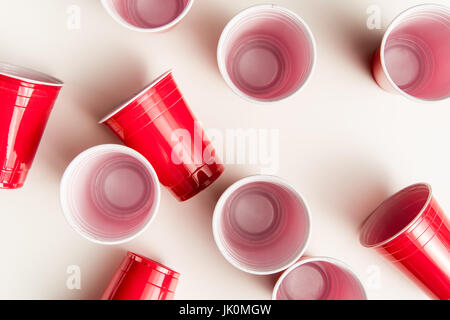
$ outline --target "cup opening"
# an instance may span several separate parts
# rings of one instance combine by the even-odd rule
[[[378,247],[386,244],[394,239],[410,228],[422,215],[431,200],[431,187],[426,184],[416,184],[402,190],[392,196],[386,200],[377,208],[373,212],[364,223],[360,235],[360,241],[364,247]]]
[[[361,283],[354,273],[348,267],[336,260],[327,258],[314,258],[303,260],[285,271],[278,281],[274,289],[273,298],[277,300],[365,300],[366,296],[365,291]]]
[[[278,272],[283,270],[296,261],[303,253],[308,243],[310,232],[310,219],[308,209],[306,204],[297,192],[280,180],[273,178],[250,177],[237,183],[224,193],[216,207],[213,221],[215,238],[220,250],[231,264],[242,270],[256,274],[269,274]]]
[[[136,94],[133,95],[129,98],[125,100],[127,101],[123,103],[118,107],[117,107],[98,122],[99,124],[103,124],[123,110],[131,104],[139,99],[145,95],[147,91],[156,86],[162,82],[167,80],[172,77],[172,73],[171,69],[160,76],[147,86]]]
[[[407,10],[394,20],[386,33],[382,43],[381,56],[383,67],[388,78],[392,85],[405,94],[411,97],[424,100],[442,100],[450,97],[450,64],[449,60],[450,52],[450,9],[440,5],[420,5]]]
[[[23,67],[5,63],[0,63],[0,75],[2,75],[33,84],[37,84],[51,86],[62,86],[63,82],[51,76],[38,71]]]
[[[315,60],[315,44],[311,31],[303,20],[294,13],[281,7],[272,5],[259,5],[244,10],[232,19],[225,28],[219,41],[218,54],[218,61],[220,70],[226,81],[235,92],[244,97],[261,102],[281,100],[291,95],[303,87],[312,72]]]
[[[79,155],[68,167],[63,177],[61,185],[61,200],[64,214],[72,227],[85,237],[95,242],[111,244],[128,241],[136,236],[146,228],[154,217],[159,203],[160,194],[158,181],[153,169],[143,157],[129,148],[120,146],[105,145],[92,148]]]
[[[103,4],[110,14],[118,21],[122,24],[134,30],[143,31],[157,31],[169,28],[174,25],[184,17],[192,6],[194,0],[166,0],[162,1],[158,0],[103,0]]]

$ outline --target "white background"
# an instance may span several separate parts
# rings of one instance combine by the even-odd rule
[[[403,97],[388,94],[377,87],[370,75],[369,62],[386,26],[399,12],[421,2],[406,0],[277,0],[272,2],[296,11],[310,25],[317,41],[318,57],[316,70],[307,87],[298,94],[282,102],[269,105],[252,104],[236,96],[226,85],[219,73],[216,62],[216,45],[221,31],[229,19],[242,9],[260,2],[248,0],[196,0],[192,10],[182,22],[165,34],[150,34],[134,32],[116,23],[96,0],[0,0],[0,61],[31,67],[62,79],[66,83],[56,104],[25,187],[15,191],[0,190],[0,298],[49,299],[98,299],[127,250],[132,250],[172,267],[183,275],[175,298],[182,299],[269,299],[276,278],[245,274],[229,265],[216,249],[211,230],[211,218],[215,203],[224,189],[240,178],[259,172],[258,166],[228,165],[223,176],[208,189],[187,203],[178,203],[164,188],[160,212],[151,227],[136,240],[121,246],[104,246],[90,243],[71,230],[62,215],[58,200],[58,184],[64,169],[77,154],[89,147],[105,143],[119,143],[107,129],[97,124],[99,119],[124,99],[170,68],[193,111],[206,128],[228,129],[249,128],[280,128],[280,167],[278,175],[293,184],[309,203],[313,218],[313,234],[307,254],[311,256],[328,256],[340,259],[350,265],[364,282],[370,299],[427,299],[426,295],[401,273],[375,252],[360,246],[356,233],[363,219],[387,196],[412,183],[429,181],[442,208],[450,213],[450,174],[449,169],[450,106],[448,101],[426,104],[412,102]],[[375,3],[381,8],[382,30],[368,30],[366,8]],[[81,267],[81,290],[70,290],[66,288],[67,268],[70,264]],[[78,5],[81,11],[81,28],[73,31],[67,27],[70,5]],[[371,282],[376,277],[379,269],[379,288]]]

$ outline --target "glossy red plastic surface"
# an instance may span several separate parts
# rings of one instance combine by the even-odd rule
[[[34,158],[52,108],[61,88],[61,85],[48,85],[40,83],[27,82],[26,80],[0,74],[0,188],[7,189],[14,189],[22,187]]]
[[[158,263],[129,251],[119,267],[116,271],[100,300],[172,300],[174,295],[180,274]]]
[[[374,212],[367,220],[362,229],[361,238],[362,244],[368,247],[373,247],[407,273],[433,297],[445,300],[450,299],[450,223],[448,218],[432,196],[430,186],[423,184],[417,184],[402,190],[385,201]],[[389,229],[389,225],[386,225],[386,220],[380,219],[384,226],[374,222],[383,211],[395,222],[396,214],[392,209],[403,210],[403,217],[408,213],[416,213],[413,218],[407,217],[402,221],[410,222],[396,234],[380,242],[370,240],[369,234],[381,234],[377,228]],[[420,199],[419,189],[425,190],[426,202]],[[390,230],[384,234],[388,236],[394,231]],[[400,208],[398,204],[404,201]]]
[[[181,201],[189,199],[207,187],[222,174],[224,168],[217,156],[211,143],[183,98],[170,72],[168,72],[153,83],[102,121],[128,146],[136,150],[146,157],[154,168],[162,185],[166,186]]]

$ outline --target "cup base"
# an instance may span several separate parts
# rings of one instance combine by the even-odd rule
[[[216,180],[218,179],[225,169],[223,165],[214,163],[210,165],[206,164],[195,171],[196,172],[180,183],[170,188],[170,191],[175,195],[178,200],[182,202],[188,200],[196,195],[205,189],[210,185]]]
[[[18,171],[14,172],[10,170],[8,170],[2,169],[4,170],[0,170],[0,189],[18,189],[23,187],[25,179],[27,175],[27,171]]]

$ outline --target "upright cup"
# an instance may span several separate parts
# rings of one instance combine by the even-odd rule
[[[214,182],[223,172],[224,168],[216,154],[214,148],[187,105],[172,76],[172,72],[167,72],[143,90],[100,121],[110,128],[126,145],[138,151],[148,159],[157,172],[160,182],[170,190],[178,200],[183,201],[187,200],[194,196]]]
[[[256,5],[241,12],[232,19],[225,28],[219,40],[217,56],[220,71],[226,82],[236,94],[251,101],[264,102],[278,101],[292,95],[305,85],[313,71],[316,58],[316,48],[314,39],[311,31],[305,22],[297,15],[291,11],[276,5]]]
[[[213,232],[216,243],[223,256],[235,267],[249,273],[262,275],[280,272],[296,262],[304,252],[310,239],[310,217],[309,210],[305,201],[292,187],[282,180],[273,176],[251,176],[238,181],[227,189],[219,200],[215,208],[213,218]]]
[[[165,31],[173,27],[185,17],[193,5],[194,0],[108,0],[102,0],[103,6],[116,22],[126,27],[135,31],[148,32],[156,32]]]
[[[114,274],[100,300],[172,300],[174,296],[180,274],[156,262],[135,253],[128,252],[126,256]]]
[[[281,275],[274,288],[272,296],[273,300],[366,300],[366,294],[361,282],[349,267],[340,261],[330,258],[304,258],[299,262],[292,266]]]
[[[372,67],[373,76],[380,87],[390,92],[399,93],[414,100],[431,101],[443,100],[450,97],[450,8],[442,5],[427,4],[413,7],[400,14],[391,24],[385,33],[380,46],[374,56]]]
[[[433,197],[431,187],[426,184],[415,184],[400,191],[383,202],[367,219],[361,229],[360,239],[362,246],[374,248],[411,276],[417,283],[423,287],[434,297],[441,299],[450,299],[450,221]]]
[[[34,158],[53,106],[63,84],[60,80],[39,72],[29,69],[0,62],[0,188],[7,189],[22,188]]]
[[[153,220],[159,207],[160,199],[160,189],[158,179],[152,167],[144,157],[137,152],[124,146],[116,145],[99,145],[85,151],[76,157],[67,168],[63,176],[60,187],[60,199],[63,212],[65,217],[72,228],[85,238],[91,241],[102,244],[118,244],[132,240],[144,231]]]

